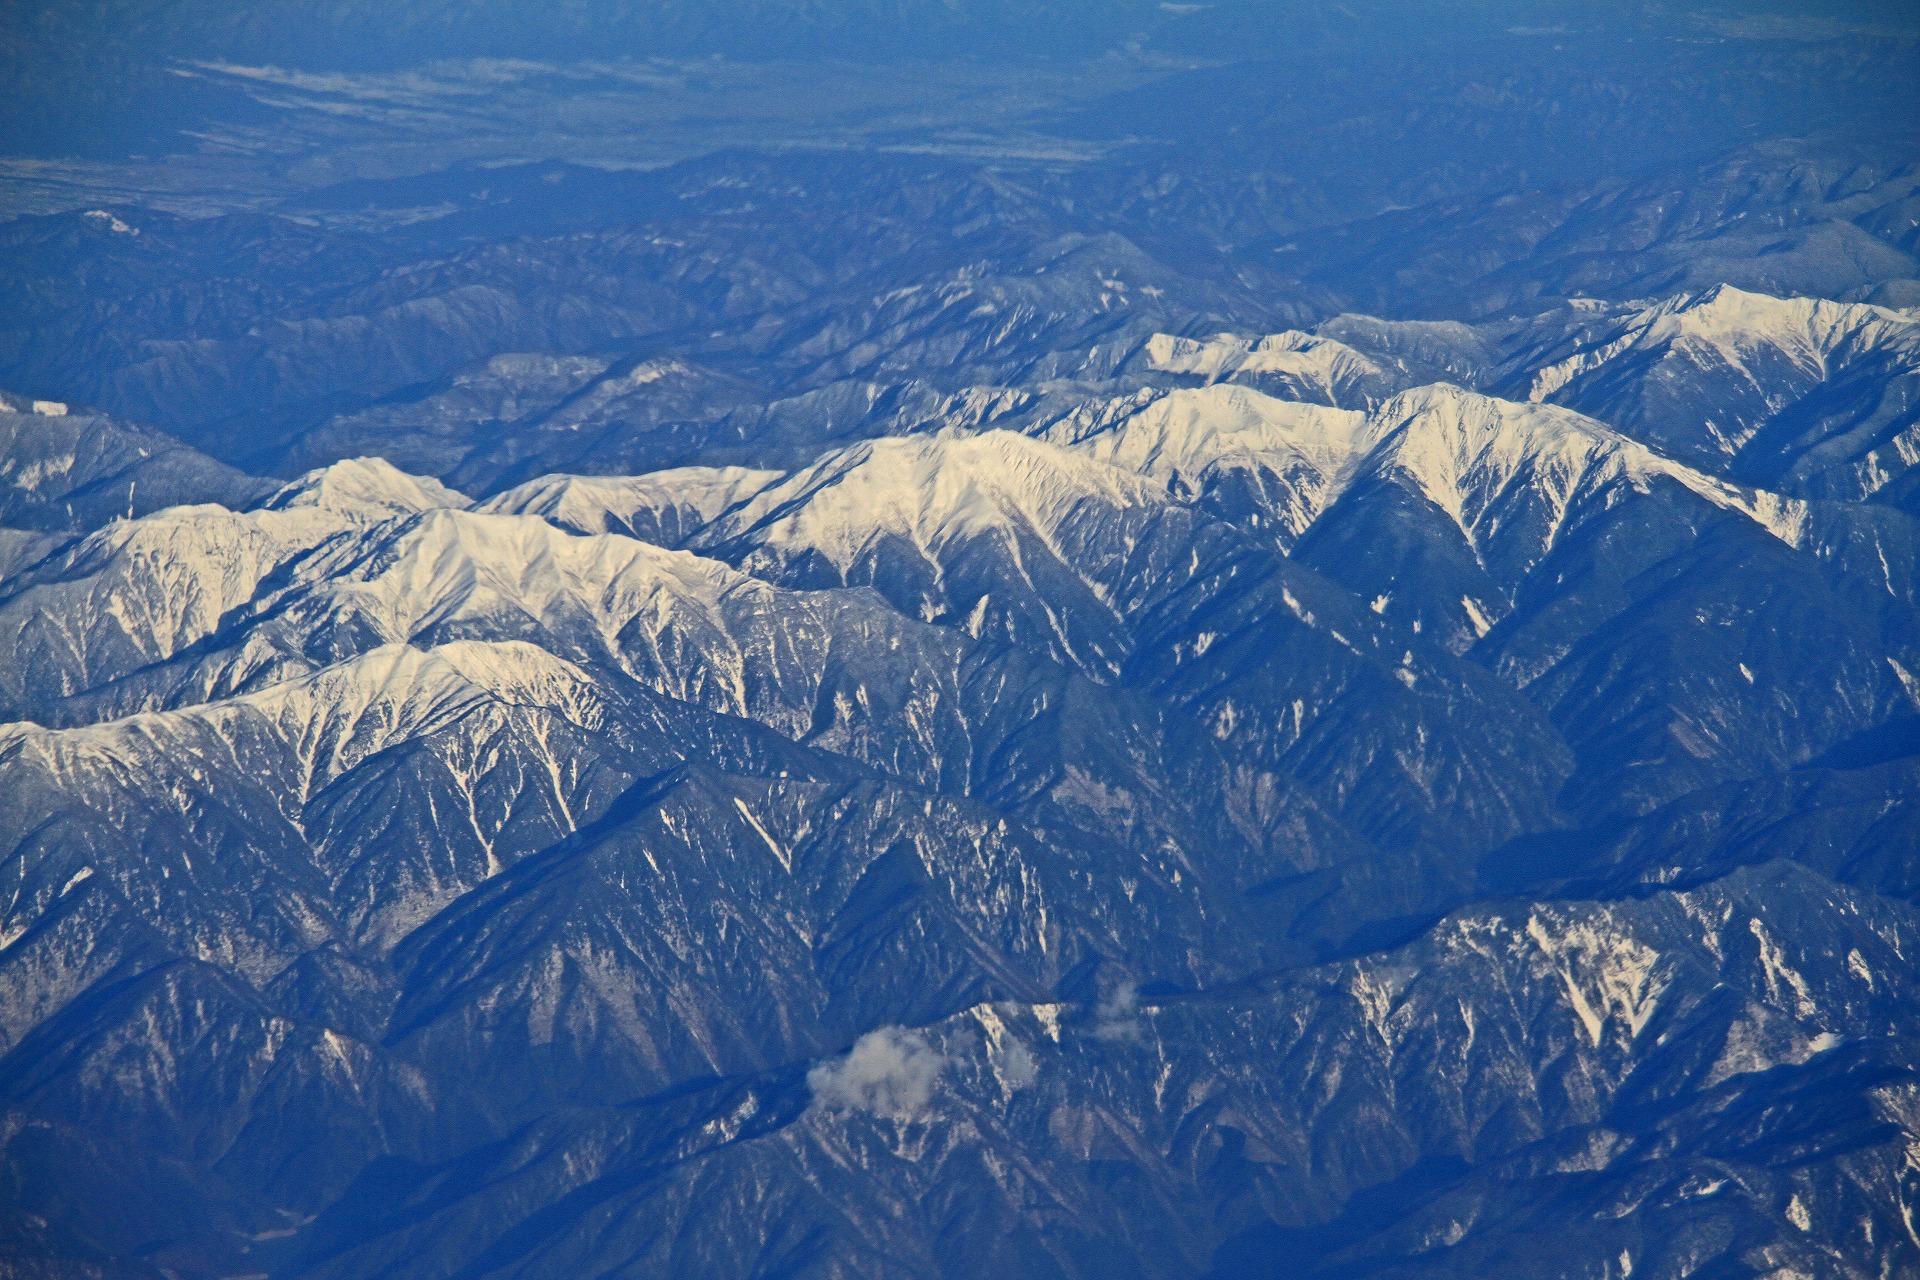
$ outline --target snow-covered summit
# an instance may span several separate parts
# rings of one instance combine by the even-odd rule
[[[1497,500],[1511,499],[1516,482],[1525,485],[1552,510],[1556,524],[1580,488],[1596,479],[1596,469],[1615,463],[1635,472],[1646,472],[1654,463],[1654,456],[1595,421],[1553,406],[1525,405],[1469,392],[1445,383],[1405,392],[1384,404],[1370,421],[1367,434],[1375,444],[1371,468],[1402,474],[1473,541]]]
[[[408,474],[380,457],[361,457],[337,462],[314,470],[285,485],[262,504],[271,510],[317,507],[361,519],[383,519],[440,508],[465,509],[472,500],[431,478]]]
[[[150,681],[110,704],[126,709],[285,679],[390,644],[526,638],[568,655],[602,657],[670,635],[682,648],[728,650],[727,625],[718,616],[723,598],[772,590],[712,560],[622,537],[572,535],[537,517],[476,513],[448,506],[377,521],[344,514],[328,504],[237,512],[211,506],[176,508],[100,531],[0,604],[0,692],[21,706],[49,693],[59,697],[97,691],[151,666]],[[714,678],[714,665],[688,651],[682,664],[689,687]],[[234,641],[199,660],[187,651],[225,627]],[[168,675],[157,667],[177,660],[189,664]]]
[[[1532,522],[1549,541],[1577,497],[1620,480],[1642,490],[1664,476],[1720,506],[1745,512],[1785,541],[1796,542],[1805,523],[1805,504],[1738,486],[1669,459],[1593,419],[1559,406],[1503,400],[1442,382],[1400,393],[1366,414],[1274,399],[1252,389],[1226,384],[1178,391],[1153,399],[1115,424],[1096,419],[1091,430],[1071,418],[1049,428],[1050,436],[1124,470],[1157,479],[1179,493],[1203,493],[1237,473],[1252,476],[1287,545],[1304,534],[1347,490],[1364,477],[1400,478],[1451,518],[1475,545],[1503,520],[1511,525],[1517,501],[1538,507]]]
[[[545,710],[589,730],[598,726],[605,717],[605,702],[586,673],[570,663],[525,642],[458,641],[425,650],[402,644],[382,646],[320,670],[241,695],[173,710],[146,712],[73,728],[54,729],[23,723],[0,727],[0,752],[29,751],[60,776],[75,780],[97,771],[109,782],[115,770],[137,766],[157,755],[177,755],[207,740],[239,744],[248,732],[266,732],[287,743],[305,771],[300,790],[306,795],[384,748],[442,730],[485,707]]]
[[[119,521],[95,532],[17,584],[0,607],[0,641],[14,659],[0,675],[0,689],[17,693],[34,673],[72,692],[116,671],[167,658],[212,633],[226,615],[251,600],[267,577],[301,554],[352,526],[335,511],[314,507],[241,512],[208,504],[170,508],[138,519]]]
[[[1170,483],[1181,480],[1190,482],[1223,461],[1282,453],[1332,472],[1351,459],[1368,418],[1362,412],[1280,399],[1242,386],[1216,385],[1176,391],[1151,401],[1111,428],[1083,432],[1076,421],[1065,421],[1049,431],[1049,438],[1077,447],[1116,466]]]
[[[1296,330],[1255,337],[1222,332],[1206,340],[1155,333],[1143,349],[1146,366],[1153,371],[1202,378],[1209,384],[1224,381],[1253,381],[1283,385],[1294,397],[1330,404],[1345,404],[1363,397],[1366,388],[1390,377],[1390,371],[1340,340]]]
[[[305,604],[334,616],[324,625],[314,618],[301,625],[328,633],[352,620],[389,642],[413,641],[433,628],[485,628],[477,634],[514,634],[513,629],[583,624],[609,639],[641,614],[703,613],[726,591],[751,586],[751,581],[715,561],[617,536],[580,536],[565,532],[537,517],[481,513],[443,507],[331,543],[299,563],[294,586]]]
[[[1827,378],[1836,355],[1872,348],[1894,351],[1907,363],[1920,362],[1920,322],[1906,313],[1870,305],[1801,297],[1780,298],[1723,285],[1698,294],[1682,294],[1623,316],[1580,348],[1533,371],[1526,398],[1535,402],[1562,398],[1570,386],[1631,354],[1641,359],[1678,359],[1699,369],[1734,377],[1758,389],[1788,370],[1813,381]]]
[[[426,650],[401,643],[378,647],[337,665],[236,699],[277,717],[307,723],[322,715],[348,719],[370,731],[391,734],[408,725],[427,725],[454,715],[476,700],[555,710],[587,728],[598,723],[605,710],[591,678],[577,666],[526,641],[455,640]]]
[[[1152,399],[1115,423],[1108,414],[1082,414],[1054,424],[1047,437],[1108,464],[1153,479],[1178,494],[1201,493],[1235,473],[1265,476],[1285,543],[1297,538],[1319,515],[1356,459],[1368,419],[1361,412],[1279,399],[1249,388],[1225,383],[1177,391]]]
[[[1400,393],[1371,415],[1367,435],[1374,443],[1365,468],[1403,474],[1477,546],[1503,521],[1512,525],[1515,504],[1533,504],[1541,535],[1549,545],[1575,502],[1620,481],[1643,493],[1658,478],[1670,480],[1718,506],[1744,513],[1789,544],[1797,542],[1805,526],[1805,504],[1737,486],[1665,457],[1593,419],[1557,406],[1501,400],[1444,383]]]
[[[735,467],[685,467],[631,477],[554,474],[542,477],[502,492],[476,508],[482,513],[537,515],[560,527],[581,533],[619,533],[674,546],[783,476],[783,472]]]
[[[1052,544],[1065,524],[1090,501],[1106,509],[1162,504],[1165,495],[1156,484],[1087,455],[1017,433],[995,430],[974,435],[956,431],[869,441],[831,453],[816,464],[764,489],[716,522],[698,541],[708,546],[741,538],[770,548],[809,549],[845,569],[883,534],[902,538],[925,551],[991,531],[1028,530]]]
[[[1723,286],[1573,327],[1571,332],[1521,360],[1507,385],[1529,400],[1562,403],[1606,420],[1665,454],[1694,466],[1805,496],[1859,501],[1894,485],[1898,494],[1920,455],[1920,432],[1909,411],[1920,370],[1920,318],[1908,311],[1803,297],[1780,298]]]

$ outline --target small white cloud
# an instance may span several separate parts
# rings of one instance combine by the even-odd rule
[[[1009,1040],[1004,1053],[1000,1074],[1002,1082],[1009,1091],[1017,1091],[1033,1084],[1037,1076],[1037,1064],[1030,1050],[1018,1040]]]
[[[1139,1036],[1140,1028],[1136,1018],[1138,1005],[1137,986],[1131,979],[1124,979],[1107,988],[1096,1005],[1094,1033],[1098,1038],[1109,1040],[1129,1040]]]
[[[853,1109],[895,1119],[911,1119],[926,1109],[934,1085],[947,1063],[946,1056],[929,1044],[920,1032],[888,1026],[863,1035],[845,1057],[816,1065],[806,1077],[816,1103],[829,1109]]]

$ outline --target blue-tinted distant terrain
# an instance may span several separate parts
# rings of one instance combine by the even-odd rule
[[[1735,1278],[1866,1280],[1920,1273],[1920,28],[1909,5],[839,0],[86,2],[0,12],[0,1274],[54,1280],[693,1277]]]

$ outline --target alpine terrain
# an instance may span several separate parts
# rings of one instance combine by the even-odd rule
[[[1148,0],[585,0],[581,3],[81,0],[0,12],[0,1276],[34,1280],[893,1280],[1629,1280],[1891,1280],[1920,1276],[1920,19],[1901,3]]]

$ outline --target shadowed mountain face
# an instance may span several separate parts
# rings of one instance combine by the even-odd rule
[[[18,7],[0,24],[0,952],[0,1274],[56,1280],[735,1277],[1872,1279],[1920,1273],[1920,262],[1919,32],[1904,7],[1454,5],[888,3],[165,4]]]

